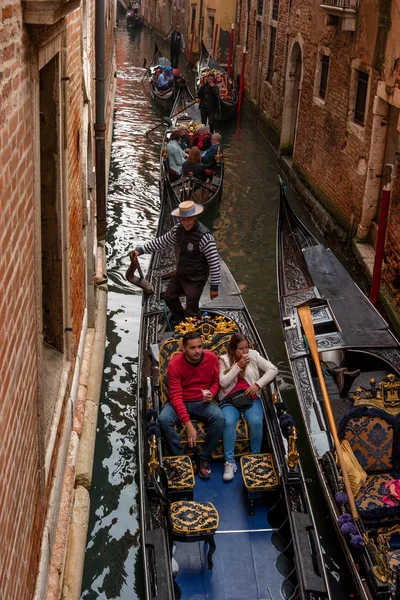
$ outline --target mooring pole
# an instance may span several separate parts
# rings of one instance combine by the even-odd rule
[[[188,61],[188,65],[191,63],[193,47],[194,39],[194,28],[191,33],[190,45],[189,52]]]
[[[227,71],[229,77],[231,73],[231,71],[232,53],[233,49],[234,31],[234,25],[233,23],[231,27],[230,38],[230,42],[228,58]]]
[[[392,181],[393,165],[387,163],[384,168],[383,177],[384,185],[382,191],[380,212],[378,230],[378,234],[376,247],[372,283],[370,298],[371,303],[375,305],[378,301],[381,281],[382,266],[384,255],[385,242],[391,194]]]

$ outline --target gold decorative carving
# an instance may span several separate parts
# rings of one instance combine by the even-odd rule
[[[168,151],[166,145],[164,145],[162,149],[162,156],[163,160],[167,160],[168,156]]]
[[[364,537],[368,548],[372,556],[373,562],[375,563],[372,569],[375,576],[378,580],[384,583],[393,583],[394,577],[394,572],[390,565],[388,553],[389,547],[388,537],[380,533],[377,537],[377,543],[365,533]]]
[[[218,148],[217,152],[215,156],[215,160],[218,165],[223,159],[223,154],[220,150],[220,146],[218,146]]]
[[[149,474],[152,475],[155,469],[159,466],[159,462],[157,458],[157,442],[156,437],[154,434],[149,441],[150,449],[150,459],[148,463]]]
[[[386,378],[377,385],[374,378],[370,378],[370,387],[369,389],[359,386],[356,389],[353,396],[354,406],[367,406],[381,409],[394,416],[398,415],[400,412],[400,399],[399,395],[400,389],[400,380],[398,380],[394,374],[388,374]]]
[[[290,469],[294,469],[297,465],[300,457],[299,453],[297,449],[297,441],[298,435],[295,427],[292,427],[291,433],[288,439],[288,451],[287,462]]]
[[[278,391],[274,391],[272,395],[272,400],[273,404],[275,404],[279,402],[279,396]]]
[[[194,317],[188,317],[186,320],[175,327],[175,331],[183,335],[188,332],[193,331],[198,331],[202,338],[204,344],[210,343],[215,335],[219,333],[228,333],[237,331],[237,327],[235,323],[222,316],[217,316],[213,318],[206,317],[201,320],[197,319]]]

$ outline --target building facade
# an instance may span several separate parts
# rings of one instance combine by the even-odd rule
[[[65,548],[57,542],[61,517],[68,521],[70,514],[62,507],[68,468],[75,468],[71,452],[79,443],[79,431],[76,427],[79,381],[88,332],[94,326],[96,307],[95,275],[98,251],[96,222],[97,218],[94,163],[95,149],[95,0],[42,2],[10,0],[2,3],[0,35],[0,140],[0,199],[2,206],[0,221],[0,282],[2,290],[0,302],[0,384],[1,404],[0,435],[2,442],[0,453],[0,530],[2,542],[0,557],[0,586],[2,598],[23,600],[60,597]],[[112,99],[115,4],[108,0],[105,9],[104,35],[107,54],[105,62],[108,115],[103,118],[108,123]]]
[[[242,57],[246,54],[244,87],[247,96],[276,133],[281,154],[290,157],[293,168],[323,205],[348,233],[349,238],[356,238],[375,248],[382,190],[388,163],[393,165],[393,185],[386,248],[386,266],[384,276],[399,308],[400,279],[398,273],[400,253],[400,242],[397,225],[399,220],[399,168],[397,164],[399,117],[399,87],[400,25],[398,7],[389,0],[376,3],[375,10],[371,10],[371,5],[353,0],[320,0],[316,2],[297,0],[243,0],[239,3],[236,44],[236,72],[240,72]]]

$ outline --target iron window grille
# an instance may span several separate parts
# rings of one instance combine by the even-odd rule
[[[325,99],[326,95],[328,77],[329,69],[329,59],[330,59],[329,55],[322,54],[321,59],[321,74],[319,90],[319,94],[320,98]]]
[[[369,74],[363,71],[358,71],[358,76],[357,91],[355,107],[354,116],[354,122],[360,125],[364,125],[365,119],[365,114],[367,94],[369,77]]]
[[[278,21],[279,11],[279,0],[273,0],[272,11],[272,20]]]
[[[274,67],[275,52],[276,40],[276,27],[270,27],[270,41],[269,48],[268,69],[267,74],[266,81],[271,84],[273,79]]]

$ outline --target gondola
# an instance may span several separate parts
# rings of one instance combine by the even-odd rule
[[[126,27],[130,29],[138,29],[143,27],[143,17],[132,9],[130,9],[126,14]]]
[[[400,380],[400,347],[385,321],[361,291],[332,252],[321,245],[295,215],[288,203],[283,182],[281,182],[280,205],[277,233],[277,269],[281,322],[289,361],[309,443],[325,496],[326,504],[332,518],[361,599],[387,600],[400,597],[397,569],[400,562],[400,503],[396,496],[396,488],[386,484],[400,477]],[[345,468],[338,466],[333,441],[336,429]],[[306,332],[310,326],[317,343],[313,353]],[[324,382],[334,418],[330,422],[329,405],[323,395]],[[344,487],[345,472],[350,477],[350,495]],[[311,310],[312,322],[304,322],[301,315]],[[319,361],[323,366],[324,377],[317,377]],[[350,504],[354,497],[354,509]]]
[[[218,448],[212,467],[212,479],[205,482],[194,475],[195,456],[166,457],[158,423],[158,414],[167,398],[166,376],[169,359],[181,350],[180,339],[185,331],[198,329],[203,337],[204,347],[220,354],[234,331],[244,332],[255,348],[265,356],[264,348],[236,284],[226,265],[222,262],[222,282],[218,298],[210,302],[207,284],[201,299],[202,319],[189,319],[172,330],[162,296],[176,263],[175,249],[153,254],[147,276],[155,291],[153,295],[144,295],[139,339],[137,420],[138,428],[140,513],[145,598],[163,600],[181,599],[232,598],[243,600],[273,598],[325,600],[331,597],[327,589],[325,570],[296,445],[296,429],[280,400],[279,391],[274,383],[263,393],[264,431],[262,455],[248,456],[248,432],[240,420],[236,451],[237,456],[242,456],[242,468],[246,478],[246,488],[240,468],[231,482],[222,483],[222,447]],[[162,204],[158,235],[162,235],[173,226],[169,201]],[[286,419],[287,439],[281,433]],[[204,432],[197,424],[200,442]]]
[[[151,96],[158,104],[164,108],[166,112],[170,111],[179,93],[181,88],[187,86],[186,80],[178,69],[172,69],[171,72],[172,77],[171,86],[166,90],[159,90],[157,87],[157,81],[162,69],[165,69],[171,67],[171,62],[158,51],[155,59],[149,69],[149,83]]]
[[[209,71],[215,74],[215,82],[218,86],[220,99],[219,108],[215,116],[216,120],[223,121],[230,119],[236,112],[238,100],[237,88],[226,71],[216,59],[212,57],[202,42],[201,54],[197,66],[196,90],[205,82]]]
[[[201,121],[198,105],[187,86],[183,86],[175,102],[166,128],[161,152],[160,165],[161,197],[169,200],[173,205],[177,205],[184,200],[191,199],[204,205],[204,211],[203,215],[213,207],[217,206],[222,194],[224,174],[224,162],[222,150],[218,150],[214,164],[206,173],[207,181],[203,182],[191,176],[183,176],[174,182],[170,175],[167,146],[171,132],[184,125],[186,128],[189,145],[195,136]]]

